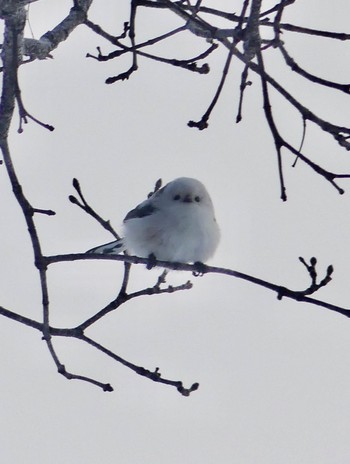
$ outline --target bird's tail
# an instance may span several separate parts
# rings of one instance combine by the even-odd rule
[[[125,250],[126,249],[122,239],[120,239],[108,243],[103,245],[98,246],[87,251],[86,253],[105,254],[118,254]]]

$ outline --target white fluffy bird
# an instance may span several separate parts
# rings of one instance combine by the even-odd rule
[[[215,253],[220,237],[220,232],[214,214],[214,209],[210,196],[202,183],[192,178],[182,177],[172,181],[154,193],[146,200],[130,211],[126,216],[123,223],[124,238],[91,249],[87,253],[117,254],[125,250],[140,257],[146,258],[151,257],[164,261],[191,263],[199,262],[204,263]]]

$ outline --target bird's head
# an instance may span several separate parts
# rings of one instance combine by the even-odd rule
[[[199,181],[192,178],[182,177],[176,179],[165,186],[159,193],[168,202],[174,204],[192,204],[200,206],[203,205],[210,206],[212,209],[212,203],[209,195],[206,189],[203,184]]]

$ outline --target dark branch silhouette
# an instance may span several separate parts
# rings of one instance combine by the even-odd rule
[[[273,46],[285,60],[287,70],[296,73],[316,86],[322,86],[349,95],[350,84],[337,82],[321,77],[302,67],[288,51],[288,44],[280,38],[284,31],[325,39],[349,41],[350,34],[318,30],[282,22],[283,13],[294,4],[294,0],[281,0],[271,9],[262,11],[262,0],[244,0],[239,14],[206,7],[202,1],[132,0],[129,15],[120,34],[113,36],[89,18],[89,10],[94,0],[76,0],[65,18],[38,40],[25,38],[26,6],[31,0],[0,1],[0,18],[4,20],[5,32],[2,47],[2,90],[0,104],[0,146],[6,171],[16,200],[21,210],[32,245],[34,269],[39,275],[42,304],[42,321],[31,319],[0,305],[0,315],[40,332],[58,372],[67,379],[84,381],[109,392],[113,390],[111,385],[91,377],[68,371],[56,352],[54,344],[55,337],[74,338],[93,347],[137,374],[159,383],[173,387],[182,395],[188,396],[200,386],[197,382],[186,388],[182,382],[162,377],[159,366],[149,369],[130,362],[88,336],[86,332],[108,314],[116,311],[124,304],[134,299],[192,289],[191,280],[175,286],[167,283],[169,269],[190,272],[193,276],[217,274],[247,281],[275,293],[278,299],[286,298],[320,307],[350,317],[350,310],[310,296],[331,283],[334,268],[330,264],[322,277],[318,276],[316,257],[309,260],[299,258],[311,281],[301,290],[293,290],[280,283],[275,283],[231,269],[212,266],[158,261],[127,255],[107,255],[83,253],[44,255],[35,221],[36,215],[54,216],[55,212],[51,209],[34,207],[29,201],[20,182],[12,159],[8,136],[16,105],[19,113],[19,133],[23,132],[25,124],[30,120],[51,132],[54,128],[31,114],[24,105],[17,71],[22,64],[53,57],[52,53],[79,26],[86,27],[96,35],[114,46],[115,50],[105,56],[99,46],[97,55],[86,55],[101,62],[117,59],[122,55],[131,54],[130,68],[105,80],[109,84],[128,79],[139,70],[138,56],[204,75],[210,71],[209,62],[200,63],[211,58],[220,47],[226,49],[226,61],[214,95],[202,117],[196,122],[190,121],[189,126],[206,130],[220,97],[235,58],[242,66],[236,122],[242,121],[244,95],[256,76],[261,85],[261,95],[265,117],[275,145],[282,200],[287,199],[283,168],[283,158],[288,151],[297,160],[304,163],[330,183],[340,194],[345,192],[336,181],[350,177],[347,173],[337,174],[322,167],[304,153],[303,146],[308,122],[312,122],[318,129],[327,133],[343,148],[350,151],[350,128],[337,125],[323,119],[293,96],[270,72],[264,60],[264,53]],[[49,291],[47,270],[57,263],[94,260],[117,261],[123,262],[124,274],[114,299],[74,327],[55,327],[51,324]],[[272,88],[298,112],[303,124],[303,134],[300,147],[295,147],[281,136],[270,98]],[[138,20],[145,8],[151,11],[164,10],[180,19],[183,24],[158,36],[149,31],[150,39],[138,43]],[[153,45],[189,32],[204,44],[200,54],[187,52],[183,59],[155,55],[150,51]],[[102,218],[88,202],[77,179],[73,179],[75,194],[69,196],[69,200],[96,221],[115,238],[120,238],[109,222]],[[145,265],[144,272],[154,266],[160,267],[160,273],[154,285],[134,291],[128,290],[131,265]],[[219,28],[214,25],[216,18],[224,18],[233,25],[229,28]],[[269,31],[272,39],[264,39],[265,31]],[[160,190],[160,179],[155,186],[154,191]]]
[[[248,85],[252,85],[254,80],[247,81],[248,72],[251,71],[259,77],[263,84],[263,98],[266,119],[274,140],[279,168],[279,179],[281,186],[281,198],[286,201],[287,197],[283,176],[282,159],[285,155],[282,149],[284,147],[334,186],[341,195],[345,191],[334,180],[350,177],[348,173],[333,173],[314,162],[310,156],[297,149],[279,135],[278,120],[273,119],[273,109],[266,99],[272,87],[279,95],[298,111],[303,122],[310,121],[317,125],[319,129],[331,135],[341,147],[350,150],[350,127],[337,125],[323,119],[299,101],[285,88],[283,83],[275,79],[263,65],[263,52],[271,47],[279,50],[289,70],[314,83],[315,86],[323,86],[350,95],[350,84],[344,84],[320,77],[303,69],[289,53],[285,44],[285,38],[281,39],[281,33],[285,31],[301,34],[305,37],[309,36],[346,41],[350,39],[350,34],[318,30],[282,22],[282,18],[286,9],[294,7],[295,1],[280,0],[273,8],[262,12],[261,0],[243,1],[241,13],[237,14],[206,7],[202,2],[179,2],[168,0],[138,0],[132,2],[131,10],[129,38],[132,42],[131,46],[124,44],[120,37],[126,35],[113,36],[104,31],[100,25],[95,25],[88,19],[84,22],[87,26],[111,44],[116,46],[116,50],[104,56],[100,50],[97,56],[88,54],[88,56],[103,61],[115,59],[126,53],[132,53],[133,63],[128,70],[118,75],[107,79],[106,83],[112,83],[129,78],[135,71],[136,55],[140,54],[146,58],[153,59],[175,66],[202,73],[210,72],[209,62],[199,67],[197,61],[212,54],[218,46],[227,48],[228,52],[227,58],[218,87],[209,106],[200,119],[189,121],[188,125],[204,131],[209,125],[209,121],[218,103],[234,56],[244,64],[240,88],[240,97],[236,122],[240,122],[242,118],[243,102],[243,94]],[[191,59],[181,60],[156,56],[142,50],[185,31],[190,31],[193,35],[211,42],[215,48],[210,48],[200,56]],[[153,37],[141,43],[136,43],[136,15],[142,16],[142,9],[167,10],[184,20],[183,25],[158,37]],[[211,23],[211,17],[215,18],[220,17],[232,22],[232,28],[220,29]],[[266,30],[273,31],[274,37],[269,40],[260,38]],[[272,108],[267,112],[267,104]],[[202,19],[206,13],[206,20]]]

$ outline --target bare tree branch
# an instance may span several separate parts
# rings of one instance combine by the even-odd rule
[[[94,0],[80,0],[75,2],[75,4],[66,18],[53,29],[45,33],[39,40],[31,39],[24,39],[23,46],[24,54],[29,56],[33,59],[44,59],[51,57],[50,52],[57,48],[61,42],[65,41],[74,30],[78,26],[84,23],[88,11],[93,1]]]
[[[152,371],[132,363],[126,360],[84,334],[84,332],[78,328],[64,329],[49,327],[50,335],[55,336],[69,337],[78,339],[90,345],[136,373],[153,381],[174,387],[176,388],[178,392],[184,396],[189,396],[191,392],[195,391],[199,388],[199,383],[193,383],[191,387],[185,388],[182,381],[175,381],[162,377],[158,367]],[[89,377],[70,373],[66,370],[65,366],[58,361],[58,372],[69,380],[79,380],[87,382],[99,387],[104,391],[109,392],[113,391],[113,387],[108,383],[103,383]],[[44,328],[43,324],[20,315],[0,306],[0,314],[13,320],[36,329],[43,333]]]
[[[33,262],[38,274],[42,303],[42,322],[33,320],[0,306],[1,315],[41,332],[48,350],[59,373],[69,380],[80,380],[96,386],[105,391],[113,391],[112,385],[87,376],[68,371],[56,352],[53,342],[56,336],[74,338],[88,344],[134,372],[153,381],[174,387],[185,397],[198,388],[198,382],[187,388],[179,381],[163,378],[158,367],[149,370],[125,359],[86,335],[86,331],[104,317],[124,304],[136,298],[192,289],[192,284],[189,280],[180,285],[172,286],[166,282],[167,270],[178,270],[190,272],[195,276],[206,274],[218,274],[240,279],[274,292],[278,299],[286,298],[314,305],[350,317],[350,309],[310,297],[330,283],[333,275],[333,265],[328,266],[321,279],[318,274],[316,257],[308,261],[300,256],[299,260],[308,273],[310,281],[304,289],[296,290],[230,269],[205,265],[200,263],[190,264],[165,262],[126,255],[74,254],[44,256],[34,218],[36,213],[51,216],[55,214],[53,210],[33,207],[23,190],[12,159],[8,139],[9,129],[17,102],[20,117],[19,132],[23,132],[23,124],[30,119],[46,129],[53,130],[52,126],[43,122],[28,112],[23,101],[18,76],[18,68],[24,63],[23,55],[30,56],[27,62],[51,57],[51,52],[67,39],[75,28],[82,24],[117,48],[105,56],[99,47],[97,56],[87,55],[102,62],[117,58],[131,52],[131,62],[129,70],[107,79],[107,84],[126,79],[138,70],[138,55],[143,57],[206,75],[210,70],[208,62],[199,66],[198,62],[211,56],[220,46],[227,50],[227,57],[214,97],[200,120],[188,124],[201,129],[208,127],[210,117],[219,100],[234,59],[238,59],[244,66],[240,81],[240,94],[238,106],[237,123],[242,119],[243,98],[245,90],[252,82],[247,79],[254,73],[261,83],[264,114],[275,144],[282,200],[287,200],[282,159],[286,150],[327,180],[340,194],[345,191],[335,182],[342,178],[349,178],[350,174],[336,174],[323,168],[311,160],[302,150],[308,121],[312,122],[321,130],[331,135],[341,147],[350,150],[350,128],[334,124],[321,118],[290,93],[281,82],[271,75],[264,59],[265,50],[275,47],[285,61],[287,69],[314,83],[346,94],[350,94],[350,84],[342,84],[319,76],[303,69],[289,52],[280,34],[284,31],[338,40],[350,40],[350,34],[316,30],[282,22],[284,10],[295,4],[295,0],[279,0],[270,10],[262,11],[262,0],[243,0],[240,14],[226,12],[204,6],[202,0],[191,1],[153,0],[131,0],[130,15],[121,34],[114,37],[88,18],[88,13],[93,0],[74,0],[70,12],[57,26],[43,35],[39,40],[23,38],[26,16],[25,6],[36,0],[0,0],[0,16],[5,22],[4,42],[1,48],[3,83],[0,104],[0,146],[13,193],[22,212],[31,241],[33,252]],[[111,301],[74,327],[52,327],[50,320],[50,306],[47,276],[48,267],[61,262],[104,260],[123,261],[124,273],[120,287]],[[270,98],[272,88],[297,111],[303,123],[303,134],[300,147],[296,148],[281,136]],[[142,8],[165,9],[182,20],[183,25],[137,44],[139,22],[136,20]],[[148,51],[154,45],[188,30],[195,36],[208,42],[201,53],[188,54],[186,59],[177,59],[156,55]],[[128,290],[131,264],[143,264],[148,268],[155,265],[164,270],[153,285],[132,292]],[[76,194],[69,197],[70,201],[88,214],[118,240],[119,236],[108,220],[103,219],[88,202],[77,179],[73,179],[73,184]],[[209,20],[221,17],[232,22],[232,28],[217,28]],[[273,35],[271,40],[262,39],[261,30],[271,30]],[[157,181],[154,192],[161,188],[161,181]]]
[[[247,281],[275,292],[279,295],[298,301],[302,301],[334,311],[349,317],[350,315],[350,310],[330,303],[308,297],[304,294],[304,290],[293,290],[281,285],[270,282],[257,277],[236,271],[231,269],[209,266],[202,264],[199,270],[196,264],[177,263],[155,260],[154,262],[155,266],[171,270],[189,271],[193,273],[208,274],[212,273],[230,276]],[[48,265],[61,262],[71,262],[79,260],[100,260],[125,261],[134,264],[142,264],[147,266],[149,262],[148,258],[141,258],[136,256],[126,255],[96,254],[78,253],[76,254],[66,254],[47,256],[43,258]]]

